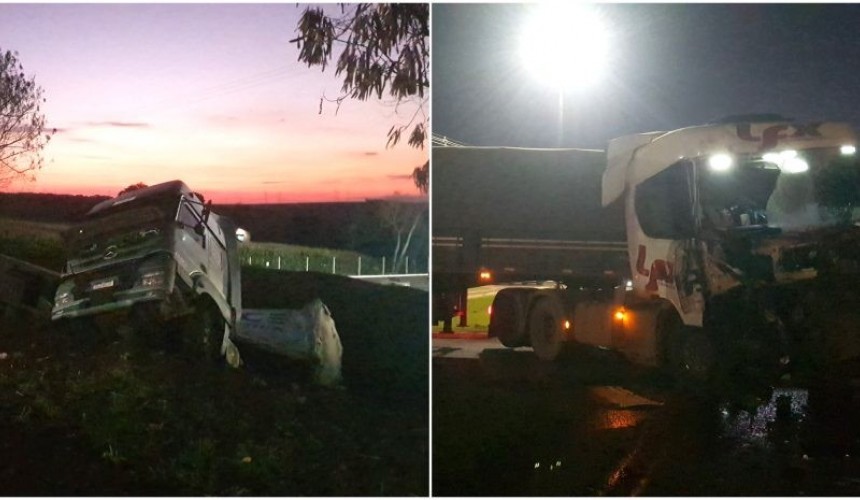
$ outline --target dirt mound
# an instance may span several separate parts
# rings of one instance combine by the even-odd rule
[[[377,392],[405,392],[426,398],[429,385],[429,337],[427,325],[429,304],[427,292],[398,286],[384,286],[335,275],[315,273],[278,271],[255,268],[242,268],[243,305],[247,308],[298,308],[315,298],[320,298],[330,309],[343,345],[343,376],[346,387]]]

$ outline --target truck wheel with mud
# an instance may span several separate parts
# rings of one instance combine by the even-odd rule
[[[494,298],[492,305],[492,312],[489,327],[489,335],[497,337],[504,346],[511,348],[527,345],[526,330],[526,306],[530,290],[526,289],[508,288],[499,291]]]
[[[564,339],[564,334],[562,324],[564,316],[561,306],[557,300],[549,296],[543,296],[535,300],[530,312],[528,327],[531,344],[538,358],[545,361],[552,361],[557,357],[561,350]]]
[[[149,349],[170,344],[171,339],[169,333],[177,333],[168,331],[170,325],[162,319],[159,302],[145,302],[134,305],[128,312],[128,327],[121,329],[123,340],[132,349]]]
[[[659,333],[660,351],[663,368],[680,382],[704,382],[712,376],[715,361],[714,346],[704,330],[685,326],[677,314],[672,311],[664,313],[660,320]]]
[[[224,336],[225,322],[219,309],[209,300],[201,300],[194,306],[194,312],[188,317],[186,332],[189,351],[192,356],[202,357],[207,360],[216,361],[221,358],[221,348]]]
[[[685,374],[688,378],[700,381],[704,381],[711,377],[715,362],[714,347],[710,339],[704,330],[696,328],[684,328],[683,331],[680,349],[680,365]]]

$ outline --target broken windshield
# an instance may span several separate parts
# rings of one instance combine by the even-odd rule
[[[152,247],[165,241],[167,224],[174,219],[178,200],[161,200],[161,204],[154,200],[149,200],[145,203],[132,203],[115,206],[88,216],[83,223],[73,229],[70,239],[70,264],[103,258],[107,254],[125,254],[139,249]]]
[[[729,229],[748,227],[774,227],[789,231],[799,231],[819,227],[852,223],[860,217],[857,206],[860,201],[860,164],[854,154],[837,148],[779,152],[762,155],[733,158],[731,163],[725,161],[717,168],[705,161],[699,163],[697,173],[700,178],[700,199],[702,210],[702,224],[704,228]]]

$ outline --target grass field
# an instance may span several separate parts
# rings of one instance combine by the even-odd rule
[[[383,259],[370,257],[353,251],[309,247],[294,245],[251,241],[240,245],[240,254],[243,265],[283,270],[300,271],[311,271],[347,275],[362,275],[382,274]]]
[[[470,289],[467,304],[467,326],[459,326],[459,320],[455,318],[453,324],[453,329],[455,333],[487,332],[490,318],[488,310],[492,303],[496,293],[484,294],[478,294],[474,292],[478,289]],[[433,333],[440,333],[442,328],[441,324],[437,324],[433,326]]]

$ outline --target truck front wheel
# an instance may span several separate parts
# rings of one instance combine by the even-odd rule
[[[662,318],[660,329],[660,336],[662,344],[662,356],[663,366],[680,381],[703,382],[711,377],[715,360],[714,347],[710,338],[702,328],[686,327],[676,314],[668,314]]]
[[[542,297],[537,300],[532,307],[529,317],[529,335],[533,349],[538,358],[545,361],[552,361],[557,357],[561,350],[564,337],[563,325],[564,317],[562,309],[559,303],[551,297]]]
[[[187,330],[189,344],[193,355],[200,355],[209,360],[218,360],[221,356],[221,351],[225,330],[225,322],[219,310],[213,304],[202,302],[196,305],[194,313],[189,318],[189,326]]]

